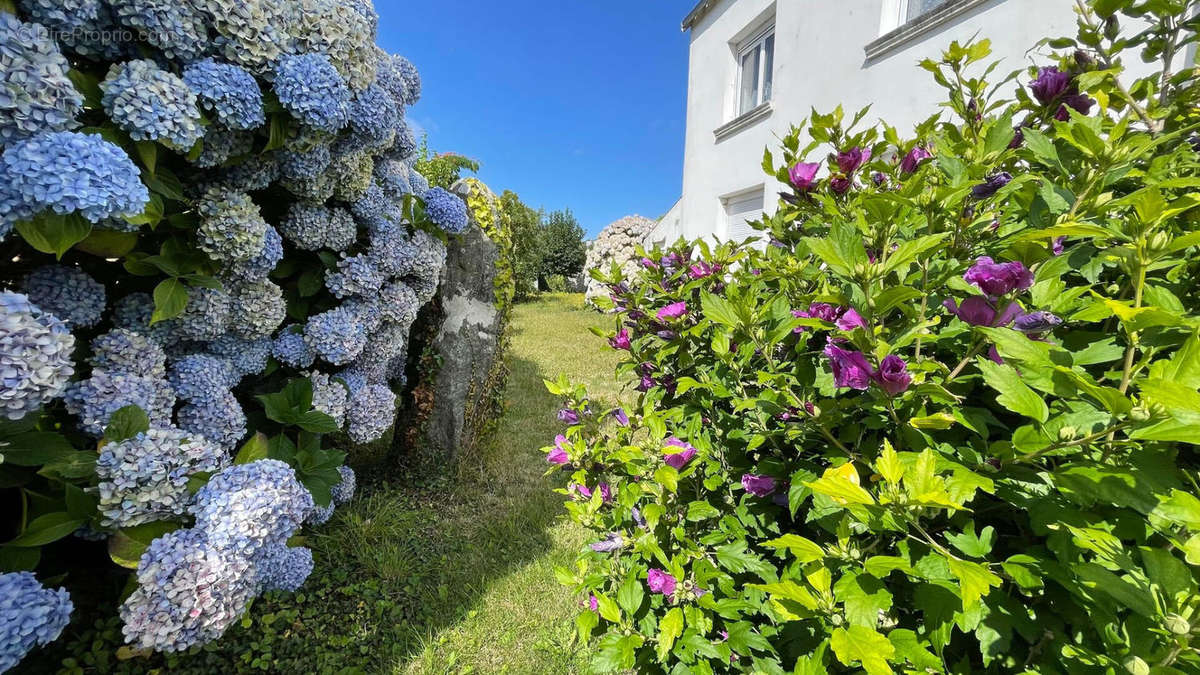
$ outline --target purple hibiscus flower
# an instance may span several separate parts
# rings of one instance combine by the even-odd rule
[[[664,462],[668,465],[678,470],[682,470],[697,454],[697,450],[689,444],[675,437],[670,437],[665,441],[664,445],[673,450],[664,454]]]
[[[609,339],[610,346],[615,349],[626,350],[631,350],[631,340],[630,335],[627,329],[622,328],[617,334]]]
[[[831,340],[826,347],[823,353],[829,358],[835,381],[836,387],[863,390],[868,389],[873,375],[873,368],[862,353],[843,349],[837,346]]]
[[[643,257],[640,262],[641,266],[647,269],[655,269],[659,266],[654,261],[647,257]]]
[[[874,377],[877,384],[891,396],[896,396],[907,390],[911,384],[912,378],[907,369],[907,365],[903,359],[895,355],[889,355],[881,361],[879,368]]]
[[[789,176],[791,184],[800,192],[807,192],[813,189],[816,183],[816,176],[820,168],[820,163],[813,163],[799,162],[789,169]]]
[[[835,322],[838,329],[845,331],[853,331],[856,327],[867,328],[865,321],[852,307],[845,310],[839,318]]]
[[[685,301],[681,301],[669,304],[657,310],[656,317],[660,320],[664,320],[681,318],[687,314],[687,305]]]
[[[617,408],[611,412],[612,416],[620,426],[628,427],[630,423],[629,418],[623,408]]]
[[[1018,261],[999,263],[994,262],[990,257],[984,256],[977,259],[976,263],[963,275],[964,280],[978,288],[991,297],[998,297],[1013,291],[1029,289],[1033,284],[1034,278],[1032,272],[1022,263]]]
[[[570,461],[569,456],[564,447],[568,443],[567,439],[564,435],[560,434],[555,436],[555,446],[547,456],[547,461],[552,464],[561,465],[565,465]]]
[[[1094,102],[1092,98],[1084,94],[1073,93],[1067,95],[1056,112],[1055,119],[1059,121],[1068,121],[1071,117],[1068,109],[1072,109],[1083,115],[1088,115]]]
[[[588,606],[591,611],[598,611],[599,606],[597,597],[595,595],[591,595],[588,602]]]
[[[578,424],[580,420],[580,417],[577,411],[571,409],[563,408],[557,414],[557,418],[561,421],[570,425]]]
[[[1037,78],[1030,85],[1030,89],[1036,99],[1043,105],[1047,105],[1062,96],[1068,89],[1070,85],[1071,77],[1069,73],[1060,71],[1056,66],[1040,68]]]
[[[777,484],[774,478],[766,475],[750,474],[744,474],[741,479],[741,483],[744,490],[751,495],[761,498],[769,496],[776,490]]]
[[[1061,256],[1065,250],[1065,245],[1067,238],[1066,236],[1061,236],[1054,239],[1051,244],[1051,251],[1054,256]]]
[[[839,173],[830,179],[830,189],[836,194],[843,195],[849,191],[853,185],[852,180],[848,177]]]
[[[673,576],[666,572],[655,568],[650,568],[647,573],[647,582],[648,586],[652,592],[669,596],[674,593],[677,581]]]
[[[901,161],[900,166],[902,172],[907,174],[915,172],[923,161],[933,157],[932,153],[923,146],[918,145],[912,148]]]
[[[953,314],[966,323],[975,326],[999,327],[1007,325],[1023,313],[1017,303],[1009,303],[1004,310],[998,312],[995,306],[985,298],[978,296],[973,296],[957,304],[951,299],[944,300],[943,306]]]
[[[838,166],[840,171],[848,176],[854,173],[870,159],[872,151],[868,148],[854,147],[838,154],[836,160]]]

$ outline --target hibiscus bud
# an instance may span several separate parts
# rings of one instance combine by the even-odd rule
[[[1017,317],[1013,324],[1013,328],[1027,335],[1039,335],[1050,331],[1062,324],[1063,320],[1057,316],[1049,312],[1043,311],[1038,311],[1030,313]]]
[[[1124,660],[1123,664],[1127,672],[1131,675],[1150,675],[1151,670],[1148,664],[1141,658],[1135,655],[1131,655]]]
[[[1171,238],[1170,234],[1164,231],[1159,231],[1153,235],[1148,243],[1149,252],[1155,253],[1164,250],[1171,242]]]
[[[1082,69],[1086,69],[1095,64],[1095,61],[1089,53],[1081,49],[1077,49],[1073,56],[1076,64]]]
[[[1183,617],[1176,613],[1170,613],[1165,618],[1165,625],[1169,631],[1177,635],[1188,635],[1191,631],[1191,627],[1189,622]]]
[[[1142,404],[1139,405],[1132,408],[1129,414],[1130,419],[1137,422],[1144,422],[1149,420],[1152,416],[1149,408]]]
[[[1106,17],[1104,28],[1106,38],[1110,40],[1115,40],[1119,34],[1119,22],[1115,14]]]
[[[972,188],[972,196],[977,200],[981,200],[989,198],[996,194],[999,189],[1005,186],[1012,181],[1012,175],[1007,172],[997,172],[987,177],[983,183],[976,185]]]
[[[1076,438],[1078,433],[1076,427],[1072,426],[1064,426],[1059,430],[1058,437],[1059,441],[1066,442],[1072,441]]]
[[[874,376],[876,383],[891,396],[896,396],[907,390],[911,384],[912,378],[907,369],[907,365],[903,359],[893,354],[886,357],[881,361],[879,369]]]

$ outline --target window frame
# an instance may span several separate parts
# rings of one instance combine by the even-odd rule
[[[724,195],[719,200],[720,207],[721,239],[730,242],[735,234],[734,227],[742,227],[753,218],[743,218],[741,223],[734,225],[731,220],[743,215],[756,214],[755,220],[766,216],[766,184],[760,184]],[[736,204],[745,204],[750,202],[757,202],[757,207],[734,214],[729,211]],[[755,236],[752,230],[744,236]]]
[[[752,112],[773,99],[774,91],[773,73],[775,62],[774,55],[775,47],[772,43],[771,58],[766,58],[766,43],[775,36],[776,25],[774,21],[770,21],[759,29],[751,33],[750,37],[739,42],[734,52],[735,75],[734,90],[734,120]],[[743,106],[743,81],[745,70],[742,65],[745,57],[756,52],[759,54],[756,72],[757,84],[754,91],[753,104]],[[764,99],[763,93],[769,81],[770,87],[770,95]]]

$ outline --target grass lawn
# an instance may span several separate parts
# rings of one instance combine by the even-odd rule
[[[554,580],[553,567],[570,564],[585,541],[583,530],[560,519],[563,497],[551,491],[551,480],[543,476],[547,466],[540,450],[563,428],[555,416],[559,402],[544,389],[542,380],[564,372],[574,380],[587,382],[597,400],[617,401],[620,388],[612,374],[618,357],[587,329],[592,326],[608,327],[603,317],[583,307],[581,295],[551,295],[515,307],[509,363],[512,370],[505,397],[506,410],[493,438],[477,457],[464,460],[446,494],[453,506],[445,512],[443,524],[456,534],[459,556],[449,556],[440,564],[439,583],[456,589],[445,598],[426,594],[432,621],[424,628],[413,626],[415,647],[392,666],[395,673],[565,673],[577,671],[584,658],[573,637],[577,600]],[[374,496],[352,512],[353,521],[371,513],[373,504],[388,497],[386,492]],[[411,553],[382,556],[380,563],[404,565]],[[355,543],[348,532],[345,544]]]

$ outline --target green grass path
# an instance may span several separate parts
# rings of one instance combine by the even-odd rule
[[[438,518],[440,530],[452,529],[456,535],[452,550],[431,552],[440,558],[439,585],[425,596],[430,621],[423,632],[414,626],[414,647],[391,667],[394,673],[537,673],[560,674],[577,672],[586,658],[573,638],[577,599],[554,580],[554,566],[569,565],[586,541],[583,530],[562,520],[562,496],[552,492],[553,480],[544,476],[546,465],[541,450],[562,428],[555,416],[559,402],[545,391],[542,380],[564,372],[575,381],[586,382],[597,401],[615,401],[620,393],[612,372],[617,358],[588,327],[607,326],[605,318],[584,308],[580,295],[551,295],[515,307],[508,361],[512,371],[505,396],[506,409],[493,438],[476,458],[466,458],[449,488],[449,500]],[[411,572],[402,561],[431,551],[397,551],[395,556],[382,556],[380,565],[399,564],[401,569],[380,571],[386,575]],[[389,509],[375,500],[387,497],[381,493],[365,505]]]

